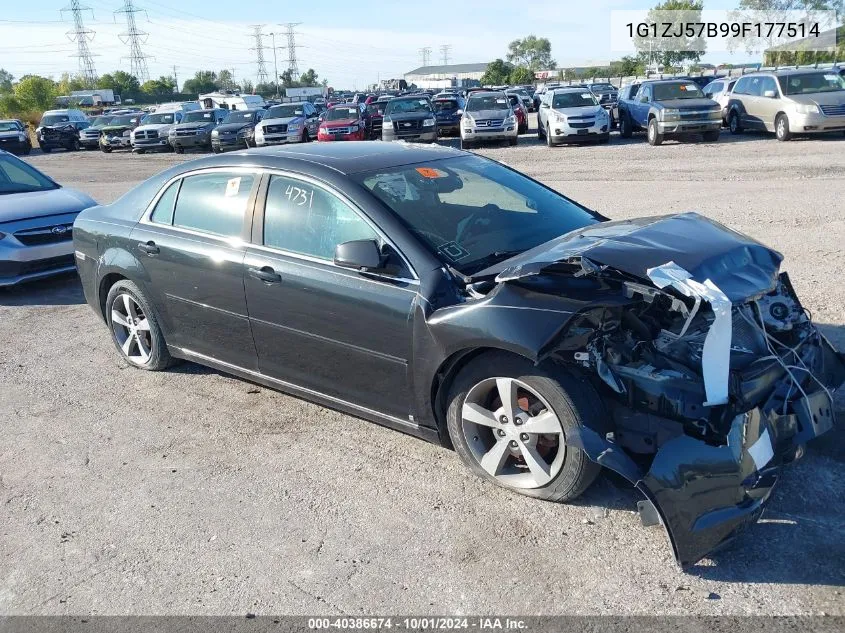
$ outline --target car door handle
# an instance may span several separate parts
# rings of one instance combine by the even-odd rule
[[[150,256],[160,254],[160,248],[153,241],[149,241],[145,243],[138,243],[138,249]]]
[[[259,269],[257,268],[248,268],[248,275],[266,283],[277,283],[281,282],[281,275],[275,272],[274,269],[268,266],[265,266]]]

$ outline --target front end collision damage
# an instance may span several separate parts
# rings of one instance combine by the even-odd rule
[[[489,342],[537,362],[552,362],[583,377],[601,396],[608,416],[566,437],[567,444],[581,448],[593,461],[622,475],[648,499],[640,504],[645,525],[657,519],[664,525],[679,565],[689,567],[757,521],[784,465],[802,455],[805,443],[833,428],[833,391],[845,381],[845,358],[830,345],[808,318],[785,273],[778,274],[781,255],[698,214],[603,223],[572,233],[473,276],[461,301],[433,307],[424,325],[442,353],[451,354],[453,341]]]

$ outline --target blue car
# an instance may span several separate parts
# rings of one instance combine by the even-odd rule
[[[436,95],[432,100],[432,104],[435,114],[439,133],[444,136],[448,134],[458,135],[460,123],[465,103],[463,98],[457,95],[449,94]]]

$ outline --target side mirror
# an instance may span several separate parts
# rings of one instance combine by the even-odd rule
[[[547,109],[551,106],[547,103],[542,103],[541,102],[540,107],[544,109]]]
[[[764,91],[763,96],[767,98],[776,98],[776,92],[773,90],[768,90]]]
[[[463,114],[463,110],[462,109],[458,109],[456,112],[456,115],[461,115]]]
[[[335,265],[346,268],[350,268],[364,272],[383,268],[383,259],[378,245],[375,240],[353,240],[336,245],[334,260]]]
[[[648,103],[649,101],[649,97],[646,95],[644,95],[640,97],[639,100],[641,103]]]

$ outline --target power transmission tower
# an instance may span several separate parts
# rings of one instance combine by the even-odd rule
[[[429,66],[430,57],[431,51],[431,47],[424,47],[419,50],[422,60],[422,66],[425,67]]]
[[[283,25],[286,29],[288,54],[288,70],[292,81],[297,81],[299,77],[298,65],[297,61],[296,50],[297,46],[295,42],[295,33],[294,28],[302,23],[287,23]]]
[[[141,48],[141,44],[146,42],[149,34],[138,29],[135,20],[135,14],[142,12],[146,15],[146,11],[135,7],[132,0],[124,0],[123,8],[115,11],[115,14],[121,13],[125,14],[127,26],[127,30],[118,35],[122,42],[130,46],[130,74],[134,76],[142,84],[149,79],[149,75],[147,63],[147,59],[151,59],[151,57],[144,54]]]
[[[257,74],[257,85],[267,83],[268,75],[266,68],[266,63],[264,57],[264,51],[265,47],[263,43],[263,25],[252,25],[253,31],[252,35],[255,39],[255,46],[249,50],[256,50]]]
[[[443,65],[449,65],[449,53],[452,47],[451,45],[441,45],[440,49],[442,57],[442,61]]]
[[[93,12],[89,7],[80,5],[80,0],[71,0],[70,6],[61,10],[62,14],[68,10],[72,13],[74,24],[74,29],[66,34],[71,41],[77,43],[77,52],[74,56],[79,58],[79,72],[86,85],[93,87],[96,81],[97,77],[92,57],[94,56],[90,51],[88,43],[94,39],[95,31],[86,28],[83,23],[83,12],[90,11],[93,20]]]

